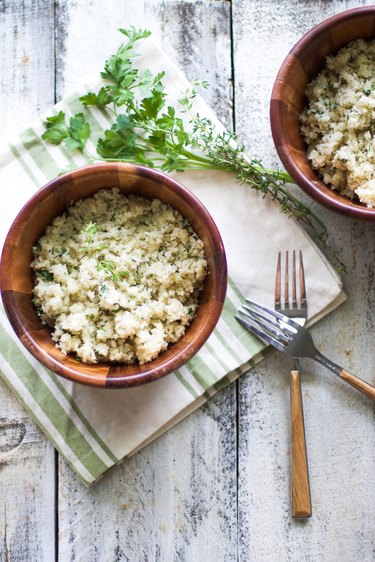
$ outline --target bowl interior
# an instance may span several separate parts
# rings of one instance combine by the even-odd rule
[[[91,165],[55,179],[35,194],[16,218],[8,234],[4,247],[1,265],[1,289],[5,309],[18,336],[31,353],[54,372],[77,382],[108,387],[124,387],[151,381],[164,375],[179,367],[201,347],[213,329],[220,315],[225,297],[226,285],[226,262],[222,242],[216,227],[207,211],[190,192],[172,179],[158,172],[142,167],[123,164]],[[150,199],[157,198],[172,206],[185,216],[204,243],[209,272],[200,296],[197,314],[183,337],[154,360],[142,366],[105,363],[97,365],[87,365],[61,353],[51,338],[50,330],[41,323],[32,303],[33,278],[30,263],[32,259],[32,247],[55,217],[62,214],[66,208],[79,199],[93,195],[98,189],[116,187],[126,194],[132,194]]]
[[[321,203],[342,213],[365,218],[375,218],[375,210],[367,207],[358,202],[350,200],[326,186],[312,168],[307,158],[306,148],[300,132],[299,116],[306,103],[305,90],[312,78],[317,75],[324,66],[328,55],[333,55],[350,42],[359,38],[370,40],[375,38],[375,6],[350,10],[332,17],[315,27],[302,38],[289,53],[278,73],[272,92],[270,110],[272,134],[277,151],[284,166],[296,182],[308,193]]]

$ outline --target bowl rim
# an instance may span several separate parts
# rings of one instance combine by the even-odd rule
[[[287,171],[301,189],[319,203],[328,208],[343,215],[361,219],[374,220],[375,216],[375,208],[367,207],[363,204],[355,203],[323,183],[314,169],[310,166],[316,177],[314,181],[310,180],[295,163],[288,147],[287,137],[281,124],[279,117],[281,94],[286,86],[286,78],[289,72],[291,60],[296,58],[310,42],[316,39],[324,32],[347,20],[366,15],[375,15],[375,5],[353,8],[336,14],[322,21],[304,34],[291,49],[284,60],[276,76],[272,90],[270,104],[270,124],[274,145],[282,163]]]
[[[23,206],[13,221],[6,236],[0,262],[0,290],[5,311],[12,327],[24,347],[40,362],[55,373],[71,381],[100,388],[125,388],[147,383],[165,376],[179,368],[195,355],[207,340],[219,320],[224,303],[227,287],[227,264],[224,245],[219,231],[211,215],[197,196],[175,179],[158,170],[130,163],[121,162],[109,163],[90,164],[66,173],[51,180],[34,193]],[[77,177],[95,175],[99,170],[108,173],[118,173],[122,171],[131,171],[177,190],[183,195],[184,200],[193,205],[194,209],[198,209],[206,228],[210,234],[210,239],[214,249],[213,256],[220,255],[220,275],[215,286],[215,297],[210,318],[202,324],[199,331],[177,354],[159,365],[152,367],[152,361],[141,366],[141,372],[134,374],[118,374],[111,376],[110,367],[120,365],[110,362],[94,364],[93,368],[106,365],[109,369],[107,375],[84,373],[72,368],[48,354],[44,348],[37,343],[23,323],[14,299],[14,290],[4,290],[4,280],[11,275],[8,268],[3,267],[4,261],[8,261],[14,251],[11,241],[13,236],[29,211],[41,202],[47,194],[63,183]]]

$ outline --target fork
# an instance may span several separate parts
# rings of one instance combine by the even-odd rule
[[[292,517],[297,518],[306,518],[311,516],[311,501],[307,458],[301,386],[299,371],[299,360],[292,357],[290,376],[291,402],[291,414],[292,478]],[[299,298],[297,303],[297,284],[296,251],[292,252],[291,293],[291,304],[290,300],[289,267],[289,252],[285,251],[284,302],[281,297],[281,285],[282,255],[279,251],[277,262],[275,289],[275,310],[283,313],[290,318],[294,318],[300,325],[304,325],[307,318],[307,308],[306,289],[302,254],[299,250]]]
[[[375,400],[375,387],[362,379],[350,373],[318,351],[309,332],[295,321],[281,313],[247,299],[249,306],[243,305],[244,311],[240,309],[241,316],[236,315],[236,318],[246,327],[252,331],[257,335],[265,342],[272,345],[287,354],[293,358],[311,358],[320,363],[342,379],[361,392],[374,400]]]

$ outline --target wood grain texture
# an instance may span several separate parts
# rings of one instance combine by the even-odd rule
[[[55,547],[55,477],[53,448],[24,412],[14,398],[2,392],[0,427],[0,477],[0,560],[13,560],[17,561],[32,560],[50,561],[54,559]]]
[[[276,554],[280,562],[319,561],[329,562],[359,560],[370,562],[374,559],[375,473],[374,409],[371,402],[331,375],[323,367],[308,361],[301,361],[306,438],[308,444],[311,493],[314,503],[314,515],[306,522],[292,521],[290,517],[289,410],[289,360],[276,352],[239,381],[239,480],[238,484],[239,522],[239,560],[259,560],[273,562]],[[345,9],[365,4],[361,2],[294,2],[233,0],[232,5],[233,13],[236,119],[238,133],[253,155],[262,157],[266,164],[280,166],[271,138],[268,118],[269,100],[275,76],[282,62],[295,42],[316,23]],[[340,248],[349,273],[344,278],[348,301],[313,328],[312,333],[317,347],[350,370],[367,377],[370,383],[374,383],[375,357],[371,351],[375,320],[375,300],[372,287],[375,270],[375,226],[340,217],[316,204],[296,188],[295,193],[310,205],[326,223],[333,244]],[[272,512],[264,506],[273,505]]]
[[[235,418],[224,414],[235,410],[235,393],[228,392],[220,395],[220,400],[214,400],[120,466],[116,467],[100,481],[89,489],[83,489],[62,460],[60,466],[60,559],[64,561],[85,561],[110,562],[127,560],[136,562],[193,561],[202,562],[218,560],[235,562],[237,533],[236,520],[235,449]]]
[[[339,376],[346,382],[361,392],[365,395],[374,400],[375,400],[375,387],[372,385],[345,370],[342,370]]]
[[[292,515],[296,518],[306,518],[311,516],[311,504],[307,457],[305,435],[300,375],[298,369],[291,372],[290,384],[291,392],[291,437],[292,459],[291,463],[292,481],[291,493],[292,495]]]
[[[21,405],[10,393],[4,384],[0,381],[0,561],[21,562],[26,561],[51,562],[55,557],[55,456],[53,446],[25,413]],[[54,66],[53,53],[54,29],[53,0],[25,0],[17,2],[7,1],[0,2],[0,34],[1,56],[0,91],[0,116],[2,140],[20,130],[53,102],[53,78]]]

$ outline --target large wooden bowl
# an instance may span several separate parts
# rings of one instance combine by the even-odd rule
[[[142,384],[164,376],[181,366],[193,356],[206,341],[218,321],[226,294],[227,272],[225,253],[220,235],[209,213],[193,194],[173,179],[160,172],[143,167],[126,164],[111,163],[87,166],[54,179],[35,194],[22,209],[13,223],[7,236],[2,254],[0,276],[2,298],[7,315],[18,337],[28,350],[43,364],[55,373],[73,381],[95,386],[119,388]],[[150,199],[157,198],[175,208],[186,218],[203,241],[208,265],[208,274],[200,297],[198,311],[196,316],[183,337],[154,360],[142,366],[105,363],[94,365],[87,365],[63,354],[51,339],[50,329],[41,323],[32,303],[33,276],[30,264],[32,257],[32,247],[52,220],[78,199],[92,195],[101,188],[119,187],[124,194],[132,194]]]
[[[312,168],[307,158],[306,148],[300,132],[299,116],[306,103],[305,90],[312,78],[318,74],[325,65],[326,56],[336,54],[343,46],[358,38],[370,40],[375,38],[375,5],[351,10],[334,16],[322,22],[302,37],[300,41],[293,47],[281,67],[273,87],[270,109],[271,128],[274,142],[280,158],[287,171],[303,190],[320,203],[333,210],[352,217],[375,220],[375,208],[369,208],[358,202],[352,201],[326,186]]]

